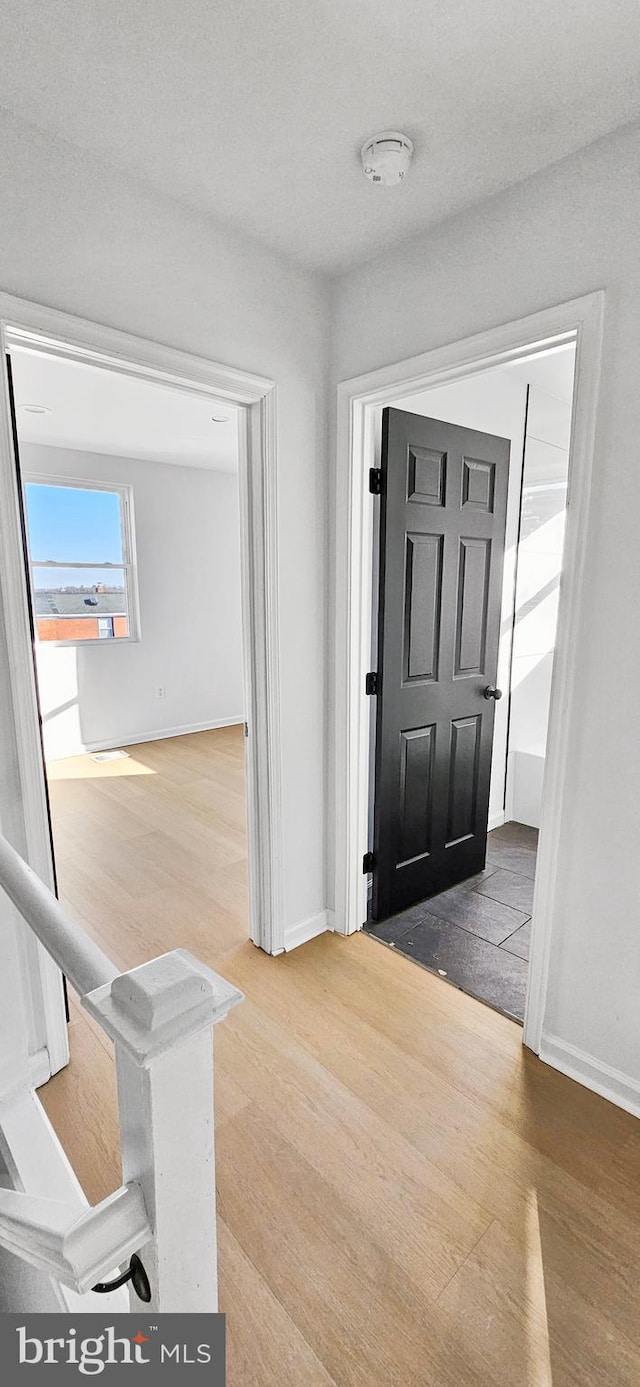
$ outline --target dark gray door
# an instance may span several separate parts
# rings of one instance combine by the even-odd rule
[[[377,716],[374,821],[374,918],[381,919],[463,880],[482,869],[485,859],[499,636],[510,443],[506,440],[395,409],[384,409],[382,432]]]

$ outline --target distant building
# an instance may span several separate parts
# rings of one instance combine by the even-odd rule
[[[39,641],[77,641],[118,638],[128,636],[128,622],[126,606],[126,592],[122,589],[106,590],[103,584],[90,589],[37,589],[34,594],[35,606],[36,634]]]

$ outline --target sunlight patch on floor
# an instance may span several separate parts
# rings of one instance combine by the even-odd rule
[[[56,781],[76,779],[101,778],[120,776],[155,775],[156,771],[131,757],[105,762],[95,762],[89,754],[48,761],[46,768],[48,781]]]
[[[527,1350],[527,1387],[554,1387],[550,1352],[543,1256],[540,1229],[537,1196],[535,1189],[530,1189],[527,1198],[526,1225],[526,1324]]]

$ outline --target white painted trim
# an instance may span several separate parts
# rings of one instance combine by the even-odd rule
[[[502,826],[506,821],[506,815],[504,810],[500,811],[497,811],[489,817],[488,824],[488,831],[491,831]]]
[[[244,717],[240,715],[235,715],[231,717],[197,723],[180,725],[175,727],[161,729],[106,742],[102,741],[85,743],[83,752],[76,753],[80,755],[137,745],[164,739],[244,724]],[[60,760],[72,759],[74,758],[50,758],[50,763]]]
[[[532,917],[531,944],[523,1042],[539,1054],[541,1044],[549,979],[552,934],[555,928],[562,929],[562,919],[558,904],[558,847],[563,826],[563,803],[567,769],[568,740],[565,731],[581,692],[576,682],[576,663],[573,652],[576,647],[587,550],[585,540],[588,528],[603,334],[604,298],[603,292],[576,302],[583,310],[578,322],[569,457],[565,534],[549,710],[548,727]],[[509,792],[513,798],[513,777]]]
[[[12,676],[13,714],[22,796],[26,855],[30,865],[52,891],[56,887],[51,854],[43,757],[37,711],[37,697],[31,637],[28,589],[23,561],[19,500],[14,463],[4,331],[0,324],[0,538],[0,595]],[[46,1039],[51,1075],[68,1063],[69,1053],[62,976],[40,943],[28,940],[23,953],[33,953],[36,967],[23,970],[23,976],[31,1011],[42,1023],[43,1036],[35,1042],[30,1038],[30,1048],[39,1053],[42,1038]]]
[[[242,992],[181,948],[133,969],[83,997],[83,1005],[114,1042],[122,1154],[122,1177],[125,1184],[139,1183],[150,1216],[150,1237],[139,1250],[151,1288],[150,1311],[214,1312],[217,1308],[217,1225],[213,1094],[214,1076],[212,1030],[242,998]]]
[[[284,936],[284,948],[287,953],[321,934],[332,930],[332,912],[324,910],[311,917],[285,929]]]
[[[550,709],[547,766],[536,879],[529,985],[524,1040],[529,1047],[539,1052],[548,981],[551,935],[557,916],[557,852],[566,770],[566,749],[561,730],[576,697],[571,651],[577,628],[589,508],[605,294],[599,291],[338,385],[338,409],[335,530],[336,534],[334,747],[335,763],[334,846],[334,909],[336,930],[347,935],[360,928],[366,918],[366,878],[360,869],[368,844],[369,708],[364,681],[369,666],[373,555],[373,501],[368,492],[368,469],[373,461],[376,425],[382,407],[399,399],[528,356],[534,343],[538,348],[577,340],[565,553]]]
[[[132,1181],[93,1207],[79,1213],[76,1201],[66,1203],[20,1190],[0,1189],[0,1246],[38,1270],[46,1272],[79,1294],[85,1294],[112,1273],[113,1268],[125,1262],[152,1238],[152,1228],[140,1185]]]
[[[80,1215],[88,1208],[88,1203],[73,1169],[38,1098],[33,1092],[22,1089],[0,1105],[0,1145],[11,1187],[65,1203],[76,1203]],[[126,1313],[130,1307],[126,1288],[103,1295],[90,1293],[81,1298],[53,1279],[50,1284],[62,1310],[69,1312]]]
[[[539,1053],[540,1059],[635,1116],[640,1118],[640,1083],[621,1071],[598,1060],[587,1053],[557,1037],[543,1033]]]
[[[29,604],[24,571],[6,364],[7,348],[16,346],[114,370],[133,378],[239,406],[246,427],[239,428],[243,605],[245,657],[245,702],[249,732],[247,755],[248,843],[250,890],[250,938],[270,954],[283,949],[283,881],[278,603],[277,451],[275,419],[275,387],[273,381],[39,305],[0,292],[0,585],[13,680],[14,716],[26,835],[26,853],[29,863],[51,890],[54,885],[30,628]],[[41,988],[33,1000],[35,1013],[44,1016],[52,1073],[68,1061],[61,977],[44,952],[40,949]]]
[[[271,954],[279,954],[284,946],[284,874],[282,780],[278,563],[278,505],[276,392],[273,386],[250,408],[246,430],[240,430],[239,445],[240,512],[249,522],[241,525],[241,546],[242,626],[245,684],[244,691],[248,737],[246,769],[248,807],[255,803],[258,812],[247,815],[250,939]]]

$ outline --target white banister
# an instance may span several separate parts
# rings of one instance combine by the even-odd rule
[[[30,1264],[53,1275],[63,1284],[80,1293],[85,1293],[104,1277],[113,1274],[114,1267],[125,1260],[152,1236],[143,1195],[139,1186],[133,1184],[121,1188],[99,1204],[79,1214],[77,1204],[69,1204],[12,1190],[0,1190],[0,1245]]]
[[[78,992],[86,1009],[114,1042],[124,1186],[93,1209],[75,1201],[52,1200],[20,1178],[18,1160],[13,1190],[0,1191],[0,1246],[49,1273],[62,1284],[83,1293],[137,1252],[151,1287],[150,1312],[211,1312],[217,1309],[216,1205],[215,1196],[212,1029],[242,998],[242,993],[184,950],[175,950],[121,975],[0,834],[0,885]],[[42,1113],[42,1144],[53,1152],[52,1138]],[[131,1309],[140,1308],[134,1289],[130,1289]]]
[[[35,873],[0,833],[0,885],[76,991],[82,995],[113,980],[118,975],[118,969],[69,914]]]
[[[124,1181],[140,1184],[155,1236],[139,1252],[151,1286],[150,1310],[205,1312],[217,1309],[216,1213],[213,1111],[213,1051],[211,1030],[243,996],[240,992],[184,950],[176,950],[116,978],[112,983],[85,997],[83,1004],[115,1043]]]

